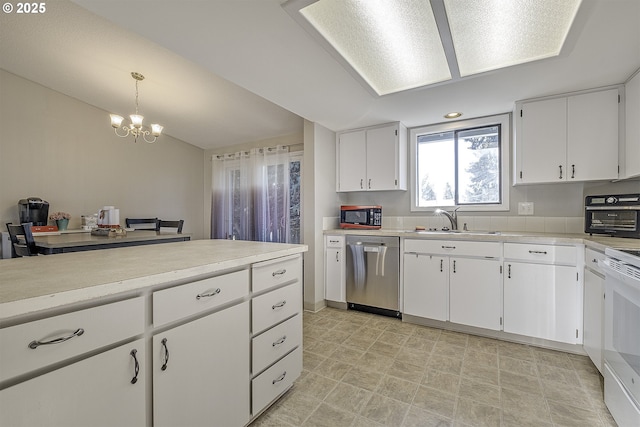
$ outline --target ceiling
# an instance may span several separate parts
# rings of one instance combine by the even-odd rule
[[[154,0],[61,0],[46,3],[47,11],[40,15],[0,14],[0,68],[21,76],[108,111],[126,115],[132,112],[135,86],[129,72],[138,71],[147,77],[140,85],[140,110],[146,122],[155,121],[165,126],[164,133],[205,149],[221,147],[301,132],[304,118],[335,131],[399,120],[409,127],[441,122],[446,112],[462,111],[467,118],[511,111],[515,100],[622,83],[640,66],[640,0],[584,0],[564,49],[558,57],[511,67],[455,81],[383,96],[372,94],[286,12],[278,0]],[[105,131],[109,131],[109,119],[105,115]]]

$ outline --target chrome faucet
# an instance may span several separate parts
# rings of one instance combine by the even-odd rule
[[[451,230],[458,230],[457,221],[457,213],[456,213],[459,208],[454,209],[453,214],[451,214],[445,210],[441,209],[436,209],[433,214],[440,215],[445,215],[449,220],[451,224]]]

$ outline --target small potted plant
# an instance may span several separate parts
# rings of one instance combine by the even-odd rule
[[[59,231],[66,230],[68,226],[69,219],[71,218],[71,214],[64,212],[55,212],[49,215],[49,219],[55,221]]]

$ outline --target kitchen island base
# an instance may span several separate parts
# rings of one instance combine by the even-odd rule
[[[302,255],[306,246],[224,241],[194,241],[159,246],[153,249],[159,257],[156,274],[127,273],[129,278],[93,286],[92,294],[102,290],[102,296],[86,299],[87,289],[82,287],[10,301],[8,296],[21,292],[14,289],[0,295],[0,328],[0,361],[0,425],[135,426],[203,425],[246,426],[288,390],[302,372]],[[121,270],[129,257],[148,258],[147,247],[113,249],[102,270]],[[7,267],[0,275],[13,274],[26,266],[20,259],[4,262]],[[86,252],[55,256],[71,263],[99,254]],[[185,256],[183,269],[173,270],[174,258]],[[30,264],[31,269],[46,268],[46,262]],[[50,281],[64,281],[64,276]],[[197,252],[201,260],[192,259]],[[243,256],[233,257],[239,251]]]

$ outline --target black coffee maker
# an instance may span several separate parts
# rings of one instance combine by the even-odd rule
[[[22,199],[18,202],[20,223],[32,222],[34,226],[46,226],[48,222],[49,203],[37,197],[30,197],[26,199]]]

